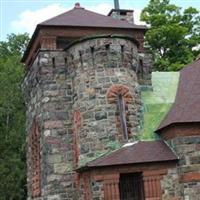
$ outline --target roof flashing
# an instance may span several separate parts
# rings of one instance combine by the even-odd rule
[[[136,144],[140,141],[136,141],[134,142],[129,142],[123,145],[122,147],[128,147]]]

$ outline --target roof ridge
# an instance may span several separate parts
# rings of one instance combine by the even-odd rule
[[[127,25],[127,23],[132,25],[133,24],[125,20],[123,21],[119,19],[111,17],[112,16],[105,15],[100,13],[96,13],[96,12],[80,7],[82,8],[73,8],[67,11],[62,13],[50,18],[51,19],[48,19],[38,24],[41,25],[39,24],[43,25],[42,24],[52,20],[53,19],[59,17],[63,15],[71,12],[77,10],[83,10],[87,12],[91,13],[95,15],[99,15],[103,17],[113,19],[111,20],[119,21],[125,24],[126,23]]]
[[[84,9],[86,11],[94,14],[103,16],[103,17],[112,19],[113,20],[119,21],[124,23],[124,22],[132,25],[132,23],[131,23],[126,20],[121,20],[117,18],[113,18],[112,16],[105,15],[100,13],[96,13],[96,12],[90,10]]]
[[[68,13],[74,10],[74,8],[73,8],[69,10],[57,15],[46,20],[38,24],[39,25],[44,25],[42,24],[52,20],[53,19],[63,15],[64,14]]]
[[[122,20],[114,18],[113,17],[91,11],[84,8],[74,8],[70,10],[53,17],[47,20],[40,23],[39,24],[40,26],[44,25],[49,26],[88,26],[96,27],[95,26],[95,23],[92,22],[93,18],[97,18],[93,20],[97,20],[98,23],[96,25],[98,27],[104,27],[123,28],[133,28],[146,29],[146,26],[142,25],[138,25],[133,23],[131,23],[126,20]]]

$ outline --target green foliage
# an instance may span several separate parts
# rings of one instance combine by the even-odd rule
[[[0,89],[1,93],[0,98],[0,178],[1,176],[0,185],[0,200],[11,200],[26,199],[26,170],[25,147],[25,108],[22,95],[21,89],[21,85],[24,74],[23,67],[20,61],[23,51],[29,39],[27,34],[16,35],[10,34],[6,42],[0,42]]]
[[[107,147],[109,151],[113,151],[118,149],[122,146],[121,145],[118,141],[110,141],[107,145]]]
[[[150,51],[154,55],[155,59],[155,70],[164,71],[176,71],[180,69],[185,65],[193,61],[195,57],[199,54],[199,51],[194,48],[199,45],[200,37],[200,19],[199,12],[194,8],[190,7],[182,11],[182,9],[174,4],[170,4],[170,0],[150,0],[148,7],[144,8],[141,14],[141,20],[146,22],[149,28],[145,36],[146,44]]]

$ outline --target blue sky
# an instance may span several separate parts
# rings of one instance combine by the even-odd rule
[[[39,23],[53,16],[57,15],[70,9],[74,7],[74,5],[78,0],[0,0],[0,40],[5,40],[7,34],[14,33],[22,33],[27,32],[31,35],[37,23]],[[81,6],[86,8],[86,9],[95,11],[106,15],[113,6],[115,0],[80,0]],[[136,22],[139,23],[139,15],[141,10],[148,4],[149,0],[119,0],[121,8],[128,9],[135,9],[135,14]],[[184,8],[192,6],[200,10],[200,0],[171,0],[171,2],[179,6]]]

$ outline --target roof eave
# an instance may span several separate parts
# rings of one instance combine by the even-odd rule
[[[160,135],[161,134],[163,134],[161,132],[166,129],[174,125],[182,125],[182,124],[186,125],[200,123],[200,121],[184,121],[180,122],[182,121],[178,122],[175,121],[175,122],[170,123],[166,125],[158,127],[154,132]]]
[[[80,167],[75,170],[78,172],[82,172],[93,169],[111,167],[115,167],[119,166],[117,167],[132,165],[150,164],[160,163],[164,163],[167,162],[165,163],[172,162],[178,162],[179,160],[178,156],[177,158],[172,159],[168,159],[159,161],[141,162],[135,163],[116,164],[110,165],[105,165],[93,166],[87,165]]]
[[[20,61],[23,63],[25,63],[25,62],[30,50],[35,39],[38,34],[40,27],[39,23],[36,27],[36,28],[32,36],[26,49]]]
[[[136,27],[124,27],[108,26],[94,26],[96,25],[92,26],[88,26],[82,25],[84,26],[78,25],[79,26],[75,25],[55,25],[51,24],[53,25],[38,24],[37,26],[42,27],[71,27],[76,28],[74,27],[83,28],[107,28],[111,29],[109,28],[120,29],[135,29],[148,30],[148,27],[145,25],[135,25],[137,24],[133,25]]]

